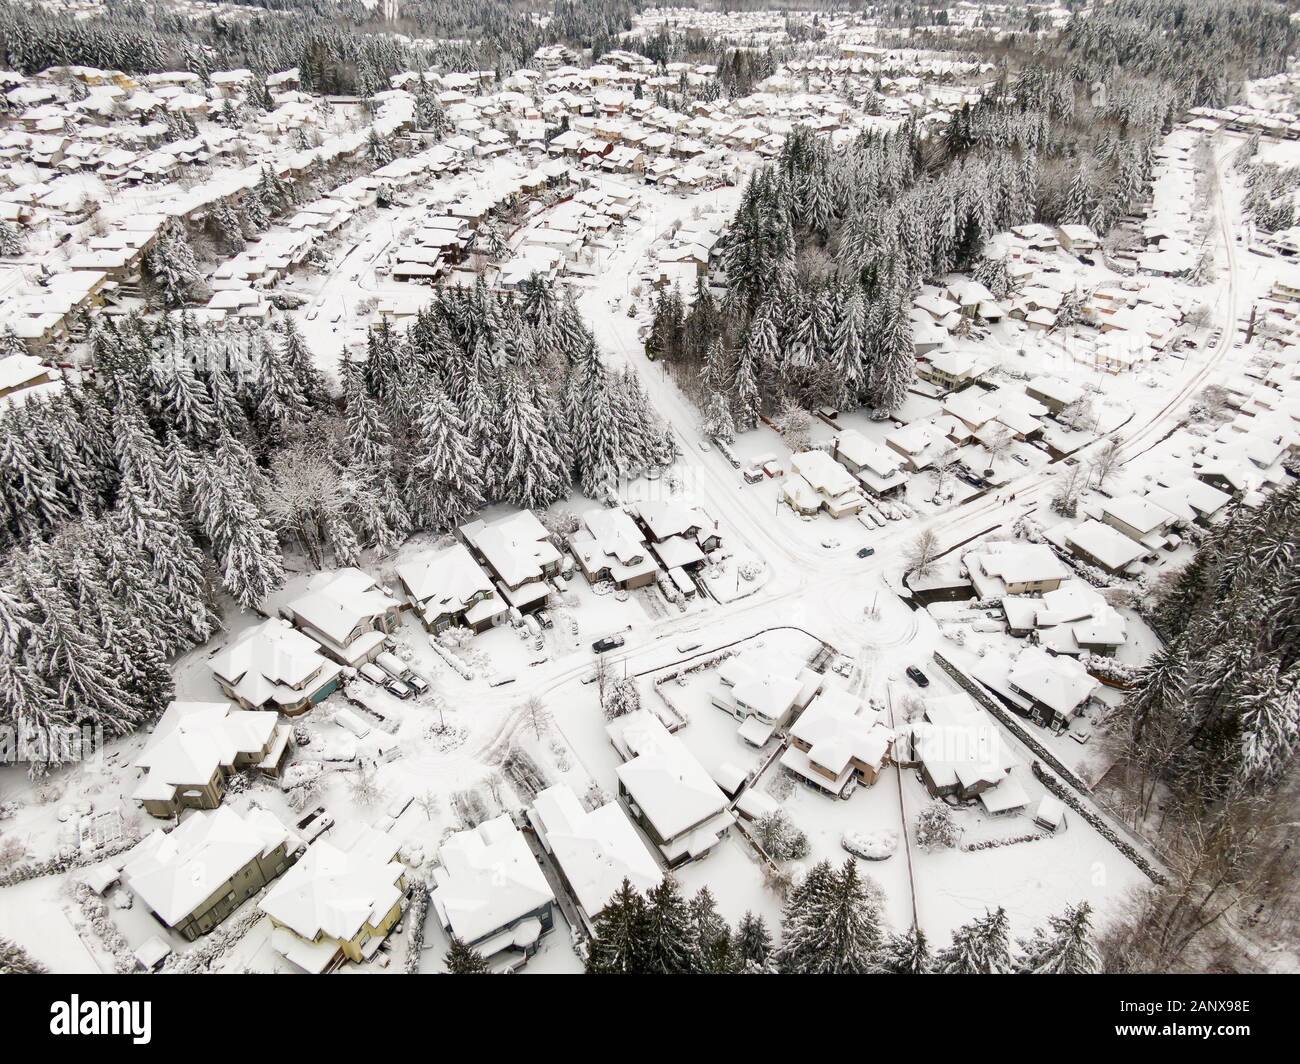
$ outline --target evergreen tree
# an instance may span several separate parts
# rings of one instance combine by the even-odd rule
[[[1091,938],[1091,908],[1086,901],[1067,908],[1058,916],[1049,916],[1047,929],[1037,928],[1030,939],[1021,942],[1022,955],[1016,967],[1017,972],[1032,974],[1096,974],[1100,967],[1100,959]]]
[[[453,935],[445,959],[448,974],[458,975],[463,974],[487,974],[489,970],[487,962],[479,953],[463,943],[459,937]]]
[[[944,974],[1009,974],[1012,970],[1008,921],[1004,908],[999,908],[960,927],[954,932],[951,944],[935,958],[935,971]]]

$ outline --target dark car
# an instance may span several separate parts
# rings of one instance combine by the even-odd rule
[[[875,551],[873,547],[864,547],[858,550],[857,555],[860,558],[866,558],[874,555]]]
[[[918,668],[914,666],[909,666],[906,670],[907,676],[915,682],[920,688],[928,687],[930,681],[926,675]]]
[[[592,645],[594,651],[598,654],[620,647],[624,645],[624,640],[622,636],[618,635],[604,637],[596,641]]]

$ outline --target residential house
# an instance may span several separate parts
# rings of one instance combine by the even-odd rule
[[[655,581],[659,568],[645,541],[645,533],[624,509],[592,509],[583,515],[583,527],[570,534],[567,541],[570,550],[589,584],[605,581],[612,582],[615,587],[630,589],[646,586]]]
[[[977,800],[989,811],[1004,812],[1028,803],[1023,789],[1010,773],[1017,761],[1005,743],[995,722],[965,693],[955,693],[950,695],[933,695],[924,699],[923,720],[907,725],[905,746],[901,740],[896,746],[895,760],[902,766],[918,768],[927,791],[935,798],[951,797],[964,802]],[[996,799],[985,796],[1004,787],[1008,789]]]
[[[841,432],[833,441],[831,456],[855,476],[859,483],[876,497],[886,497],[897,494],[905,488],[908,478],[903,469],[903,461],[895,452],[870,440],[855,429],[848,429]]]
[[[1069,548],[1077,557],[1113,576],[1127,575],[1132,569],[1136,562],[1150,553],[1148,548],[1118,531],[1113,526],[1090,519],[1065,533],[1065,541]]]
[[[567,784],[560,784],[539,791],[527,815],[539,842],[551,858],[565,885],[576,900],[590,930],[592,923],[626,879],[639,892],[649,891],[663,879],[663,870],[617,801],[610,801],[588,812]]]
[[[258,906],[272,923],[271,946],[303,971],[316,974],[332,971],[348,960],[358,963],[372,958],[400,919],[407,886],[407,869],[398,858],[399,841],[395,836],[360,825],[345,840],[317,838],[291,871],[275,884]]]
[[[462,526],[459,531],[462,540],[468,545],[475,556],[487,565],[499,583],[502,596],[509,605],[522,611],[540,608],[545,602],[549,592],[546,580],[560,572],[561,555],[550,539],[550,535],[531,510],[523,510],[488,523],[480,520]]]
[[[966,555],[964,561],[979,599],[999,598],[1006,595],[1019,596],[1054,591],[1070,576],[1070,571],[1050,546],[1017,540],[988,543]]]
[[[1031,719],[1058,731],[1067,727],[1070,720],[1081,713],[1083,705],[1100,684],[1074,657],[1052,655],[1040,647],[1029,646],[1021,650],[1008,674],[1008,685],[1013,692],[1027,701]]]
[[[208,665],[225,694],[246,709],[267,709],[293,715],[304,712],[338,688],[343,666],[326,658],[317,642],[295,629],[283,618],[271,618],[261,624],[245,630],[229,645],[209,659]]]
[[[292,743],[292,727],[278,722],[275,714],[238,710],[228,702],[205,703],[173,701],[168,705],[134,764],[146,772],[132,796],[153,816],[167,818],[178,816],[183,808],[214,809],[220,805],[230,775],[250,768],[278,778]]]
[[[789,506],[801,513],[815,513],[823,510],[836,519],[857,513],[865,504],[858,481],[826,451],[811,450],[794,454],[791,458],[792,475],[782,484],[783,497]]]
[[[271,814],[257,807],[241,815],[225,806],[209,812],[195,811],[171,832],[153,831],[130,851],[123,867],[123,881],[162,923],[191,941],[215,928],[248,899],[284,873],[301,853],[301,842]]]
[[[318,572],[308,579],[305,592],[290,599],[281,609],[283,615],[318,643],[327,656],[343,665],[354,667],[374,659],[382,650],[385,637],[397,628],[400,622],[400,603],[367,574],[358,569],[350,567],[338,570]]]
[[[790,745],[779,759],[783,766],[813,785],[833,795],[841,795],[851,778],[869,786],[875,782],[888,757],[894,737],[893,731],[885,725],[880,714],[842,688],[826,686],[797,719],[790,730]]]
[[[669,869],[704,856],[725,836],[735,821],[723,792],[690,751],[648,710],[639,710],[613,720],[605,730],[625,763],[618,767],[619,793],[633,818],[657,845]]]
[[[742,721],[740,737],[752,745],[762,747],[777,729],[784,727],[796,712],[804,710],[821,689],[824,677],[795,656],[763,650],[749,650],[725,660],[718,666],[717,675],[722,689],[711,693],[712,704]]]
[[[525,958],[535,951],[542,936],[553,928],[554,895],[523,833],[517,828],[508,815],[503,814],[469,830],[454,833],[442,843],[433,876],[432,904],[444,929],[487,959],[507,951],[522,953]]]
[[[474,559],[464,543],[457,543],[441,551],[421,555],[397,566],[396,573],[408,599],[428,631],[436,633],[453,626],[464,626],[475,632],[481,632],[499,623],[508,615],[509,607],[497,594],[493,581]]]

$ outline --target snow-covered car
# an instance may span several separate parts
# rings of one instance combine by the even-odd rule
[[[1018,454],[1013,454],[1012,456],[1013,460],[1023,466],[1027,466],[1029,463],[1025,456]]]
[[[393,696],[401,700],[405,700],[411,698],[414,691],[406,683],[395,678],[389,678],[383,686]]]
[[[414,690],[419,695],[425,694],[429,689],[429,684],[424,678],[413,673],[409,673],[404,682]]]
[[[867,832],[847,831],[842,834],[841,845],[849,853],[864,860],[877,861],[886,860],[896,852],[899,839],[895,830],[883,828]]]
[[[1091,739],[1091,730],[1086,727],[1080,727],[1078,728],[1070,729],[1069,734],[1074,741],[1080,744],[1085,744]]]

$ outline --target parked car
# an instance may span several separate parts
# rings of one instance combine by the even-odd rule
[[[623,646],[625,641],[621,635],[614,635],[605,637],[593,642],[592,646],[595,653],[600,654]]]
[[[389,678],[384,685],[384,689],[388,691],[393,696],[401,700],[405,700],[411,698],[413,694],[412,688],[402,681],[395,678]]]
[[[927,676],[916,666],[909,666],[906,670],[907,676],[915,682],[917,686],[923,688],[928,687],[930,682]]]
[[[866,558],[874,555],[875,549],[871,547],[864,547],[858,550],[857,555],[860,558]]]
[[[553,618],[547,610],[543,609],[537,612],[536,616],[540,624],[543,629],[549,629],[553,627]]]
[[[413,673],[409,673],[404,682],[414,690],[417,695],[424,695],[429,689],[429,683],[422,677]]]
[[[403,681],[410,672],[409,667],[399,658],[387,651],[382,651],[376,657],[374,663],[391,677]]]
[[[1085,726],[1069,730],[1070,737],[1076,742],[1080,744],[1085,744],[1091,739],[1091,730]]]
[[[372,662],[365,662],[358,669],[359,675],[376,686],[384,686],[390,678],[382,669]]]

